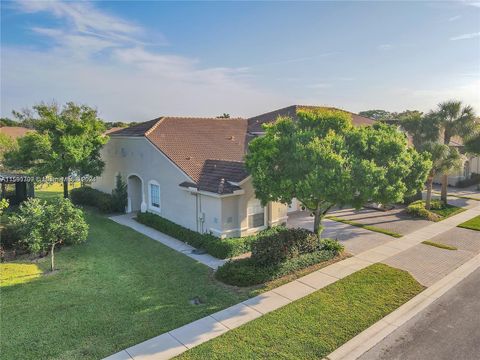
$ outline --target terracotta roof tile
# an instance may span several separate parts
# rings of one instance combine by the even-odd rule
[[[297,118],[297,111],[304,109],[309,109],[313,110],[317,109],[321,109],[338,110],[346,112],[352,115],[352,121],[354,125],[358,126],[367,125],[371,125],[375,123],[375,121],[369,118],[358,115],[344,110],[338,109],[331,107],[315,106],[301,105],[291,105],[291,106],[256,116],[248,119],[248,131],[251,133],[262,133],[263,131],[262,124],[274,122],[280,116],[287,116],[293,118],[295,121]]]
[[[34,130],[22,127],[4,126],[6,127],[0,127],[0,133],[2,133],[12,138],[17,138],[25,136],[28,132],[34,131]]]

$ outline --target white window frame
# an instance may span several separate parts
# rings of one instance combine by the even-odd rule
[[[155,180],[150,180],[148,183],[148,206],[149,210],[160,213],[161,211],[162,204],[161,195],[161,187],[159,183]],[[152,197],[151,186],[153,185],[158,186],[159,194],[159,206],[157,207],[152,204]]]
[[[255,198],[251,198],[247,203],[246,209],[247,221],[247,227],[249,232],[252,231],[259,231],[264,229],[267,228],[267,220],[268,222],[267,213],[267,206],[263,207],[264,220],[264,224],[262,226],[256,227],[250,227],[249,220],[249,216],[251,215],[260,214],[258,213],[254,213],[250,214],[249,211],[249,205],[250,201],[255,200],[259,200]]]

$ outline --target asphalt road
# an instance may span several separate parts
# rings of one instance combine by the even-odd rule
[[[360,358],[362,360],[456,360],[480,360],[480,269],[478,269],[420,313],[387,337]]]

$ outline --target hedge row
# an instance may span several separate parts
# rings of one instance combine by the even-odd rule
[[[270,266],[261,266],[256,263],[254,259],[248,258],[229,261],[222,266],[216,271],[215,276],[217,279],[227,284],[243,287],[256,285],[264,283],[268,281],[274,280],[308,267],[328,260],[334,258],[339,252],[331,250],[320,250],[315,252],[303,254]]]
[[[115,195],[115,191],[111,194],[105,193],[87,186],[73,189],[70,192],[70,198],[73,204],[78,205],[83,205],[95,207],[104,213],[124,212],[125,208],[124,201]]]
[[[277,227],[265,230],[255,235],[238,238],[231,238],[221,239],[211,234],[202,234],[184,227],[166,219],[158,215],[146,212],[138,214],[136,220],[141,223],[173,237],[190,245],[198,249],[203,249],[213,256],[221,259],[230,258],[251,251],[251,246],[254,240],[260,237],[277,232]]]
[[[478,184],[480,184],[480,174],[474,173],[473,172],[469,178],[461,180],[458,181],[455,186],[461,188],[463,188]]]

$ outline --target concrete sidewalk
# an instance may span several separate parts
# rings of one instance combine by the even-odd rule
[[[376,262],[381,262],[390,257],[398,254],[436,236],[454,228],[459,224],[480,214],[480,205],[440,222],[432,224],[403,237],[358,254],[354,256],[331,265],[279,287],[226,309],[126,349],[107,358],[111,360],[122,360],[129,359],[140,360],[153,359],[158,360],[171,358],[187,350],[257,318],[264,314],[273,311],[341,279]],[[415,305],[414,299],[427,297],[430,292],[432,296],[437,296],[443,285],[440,281],[440,288],[436,290],[428,289],[408,303]],[[391,323],[380,320],[380,325],[376,324],[376,328],[382,328],[382,331],[395,330]],[[463,276],[461,272],[452,276],[454,277]],[[387,330],[383,329],[383,325],[387,326]]]
[[[215,270],[226,262],[226,260],[218,259],[208,254],[196,254],[193,252],[195,248],[183,242],[145,225],[138,222],[133,219],[135,215],[134,213],[119,215],[110,217],[111,220],[117,223],[131,228],[136,231],[157,241],[168,247],[173,249]]]

